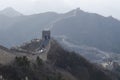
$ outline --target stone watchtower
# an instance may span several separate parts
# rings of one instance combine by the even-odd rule
[[[50,30],[46,30],[42,31],[42,40],[50,40],[51,36],[50,37],[51,33]]]
[[[43,30],[42,33],[42,39],[40,43],[40,47],[37,49],[36,50],[36,51],[40,51],[40,53],[44,52],[44,51],[46,47],[49,43],[51,38],[51,34],[50,30]]]

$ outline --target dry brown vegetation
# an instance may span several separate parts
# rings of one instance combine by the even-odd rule
[[[26,76],[29,80],[118,80],[117,77],[114,76],[114,74],[111,76],[110,72],[103,69],[91,63],[81,56],[73,52],[70,52],[63,49],[55,40],[51,40],[49,47],[46,49],[50,49],[45,52],[46,60],[42,59],[38,54],[36,55],[21,53],[22,54],[21,56],[19,51],[18,55],[19,54],[16,58],[15,55],[17,55],[17,53],[12,54],[11,51],[7,51],[6,49],[0,49],[0,58],[1,63],[4,62],[8,62],[10,63],[7,65],[0,65],[0,75],[3,75],[4,78],[8,80],[25,80]],[[10,62],[11,60],[12,62],[11,64]]]

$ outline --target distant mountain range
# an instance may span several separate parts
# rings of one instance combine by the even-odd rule
[[[41,36],[41,31],[46,28],[51,30],[52,32],[52,36],[66,36],[68,40],[72,43],[79,45],[83,45],[90,47],[94,47],[104,51],[111,52],[120,53],[120,35],[119,37],[120,31],[120,21],[110,16],[111,17],[106,17],[93,13],[84,12],[78,8],[76,9],[75,9],[66,13],[60,14],[53,12],[49,12],[31,15],[27,16],[19,14],[21,15],[14,17],[9,17],[6,15],[0,15],[0,44],[5,46],[10,47],[14,45],[17,45],[23,42],[28,41],[34,38],[40,38]],[[10,9],[10,11],[17,13],[14,9]],[[9,9],[5,9],[5,12],[9,11]],[[2,13],[1,11],[0,14]]]
[[[119,53],[120,49],[119,51],[120,44],[119,46],[120,40],[119,34],[120,32],[120,21],[117,21],[119,20],[112,18],[114,17],[104,17],[97,14],[91,13],[89,13],[79,10],[74,10],[69,13],[74,13],[76,11],[76,14],[74,16],[63,19],[59,21],[54,24],[54,28],[52,30],[53,33],[55,33],[55,35],[65,35],[68,39],[76,44],[83,45],[87,46],[96,47],[102,50],[110,52],[114,52]]]

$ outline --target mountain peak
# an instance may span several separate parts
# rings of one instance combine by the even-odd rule
[[[11,7],[8,7],[6,8],[1,11],[0,10],[0,15],[4,15],[10,17],[17,17],[23,15]]]
[[[74,16],[76,16],[82,14],[84,11],[79,8],[74,9],[72,10],[67,13],[66,14],[67,17]]]
[[[78,15],[84,12],[84,11],[79,8],[76,8],[74,11],[76,15]]]
[[[11,11],[16,10],[11,7],[6,7],[8,8],[3,9],[3,11],[9,11],[7,10]]]
[[[78,8],[75,9],[78,11],[82,10],[78,7]]]

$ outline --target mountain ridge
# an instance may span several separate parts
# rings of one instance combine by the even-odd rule
[[[120,22],[120,21],[117,20],[113,18],[106,17],[100,16],[96,14],[90,13],[85,13],[85,12],[75,17],[72,17],[64,19],[55,23],[54,26],[53,30],[51,31],[55,34],[53,35],[64,35],[70,38],[70,40],[74,40],[72,41],[78,43],[76,44],[81,44],[85,45],[86,44],[90,46],[96,47],[103,50],[103,49],[99,47],[102,46],[100,47],[106,46],[103,48],[106,48],[110,46],[110,44],[114,44],[114,48],[117,44],[115,43],[119,41],[116,41],[118,37],[119,40],[118,32],[119,34],[119,31],[118,31],[120,27],[119,28]],[[118,50],[110,50],[114,52],[120,51]],[[100,39],[104,41],[101,41],[99,40],[100,36],[102,38]],[[105,43],[105,44],[102,43],[106,42]],[[114,37],[116,36],[117,38]],[[116,49],[118,48],[117,46]],[[109,51],[108,49],[107,51]],[[111,43],[108,43],[109,42]],[[112,48],[112,45],[111,46]]]
[[[32,15],[19,17],[15,18],[0,18],[0,27],[1,29],[4,25],[4,29],[2,29],[1,30],[0,34],[4,34],[2,35],[0,35],[1,40],[0,43],[5,45],[6,46],[10,47],[14,45],[17,45],[24,42],[24,41],[28,41],[34,38],[42,37],[40,35],[42,30],[46,29],[44,28],[51,29],[53,36],[59,36],[64,35],[68,37],[74,43],[81,45],[81,44],[86,45],[93,47],[96,47],[101,50],[109,52],[119,53],[119,47],[120,45],[118,44],[120,40],[119,35],[119,29],[120,21],[112,17],[106,17],[93,13],[91,13],[85,12],[79,9],[75,9],[66,13],[60,14],[52,12],[45,13]],[[76,12],[77,14],[77,15],[75,14]],[[7,40],[8,38],[9,40],[9,41]],[[17,35],[16,33],[17,30]]]

